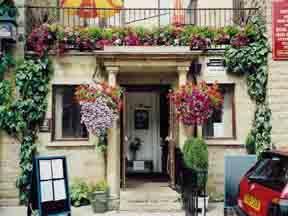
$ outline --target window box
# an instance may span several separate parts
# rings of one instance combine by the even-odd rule
[[[141,53],[145,52],[152,53],[157,53],[161,52],[168,53],[178,53],[189,52],[190,50],[191,49],[187,46],[104,46],[104,51],[109,52],[114,52]]]

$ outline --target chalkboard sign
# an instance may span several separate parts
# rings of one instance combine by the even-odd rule
[[[61,156],[62,157],[36,157],[33,162],[32,181],[31,195],[28,207],[28,215],[31,215],[31,211],[37,210],[39,216],[71,216],[71,211],[70,200],[68,182],[67,169],[66,158]]]
[[[145,109],[136,109],[134,114],[135,116],[134,115],[135,123],[135,129],[138,130],[148,130],[149,128],[149,110]]]

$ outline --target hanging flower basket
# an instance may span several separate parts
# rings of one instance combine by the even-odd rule
[[[223,103],[223,98],[221,94],[218,86],[216,83],[212,85],[208,85],[204,82],[199,83],[201,84],[196,85],[190,82],[182,86],[178,89],[170,92],[169,96],[173,104],[175,104],[176,108],[177,117],[183,124],[187,126],[198,125],[203,125],[212,115],[215,109],[220,109]]]
[[[107,129],[113,127],[113,121],[119,119],[119,113],[122,107],[121,94],[122,96],[122,89],[119,87],[113,87],[109,86],[107,82],[102,82],[100,83],[95,83],[84,85],[80,85],[77,89],[75,93],[76,99],[81,106],[81,123],[84,123],[88,131],[96,136],[100,136],[105,134]]]

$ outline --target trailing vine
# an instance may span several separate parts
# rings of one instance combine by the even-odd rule
[[[264,20],[260,17],[252,17],[248,25],[255,34],[251,34],[252,42],[244,46],[230,46],[226,49],[225,56],[225,60],[228,72],[237,75],[246,75],[249,96],[256,102],[256,108],[255,115],[250,135],[251,135],[253,140],[255,140],[256,151],[258,155],[265,149],[271,147],[271,111],[266,101],[266,97],[268,77],[268,61],[269,47],[268,40],[266,36],[266,28]]]
[[[31,177],[33,156],[35,155],[36,151],[37,134],[39,126],[45,115],[47,106],[46,97],[48,93],[51,70],[50,64],[47,57],[43,57],[42,59],[25,59],[16,67],[15,74],[15,83],[17,94],[18,95],[13,98],[11,81],[5,80],[0,83],[0,99],[3,98],[3,102],[0,107],[0,128],[4,130],[12,136],[17,138],[21,144],[20,151],[20,167],[21,171],[16,184],[20,192],[20,199],[21,203],[27,203],[31,185]]]

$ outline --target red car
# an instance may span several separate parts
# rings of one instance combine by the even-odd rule
[[[276,151],[269,151],[262,154],[260,159],[246,174],[240,182],[238,200],[238,204],[237,211],[238,215],[253,216],[288,216],[288,152]]]

